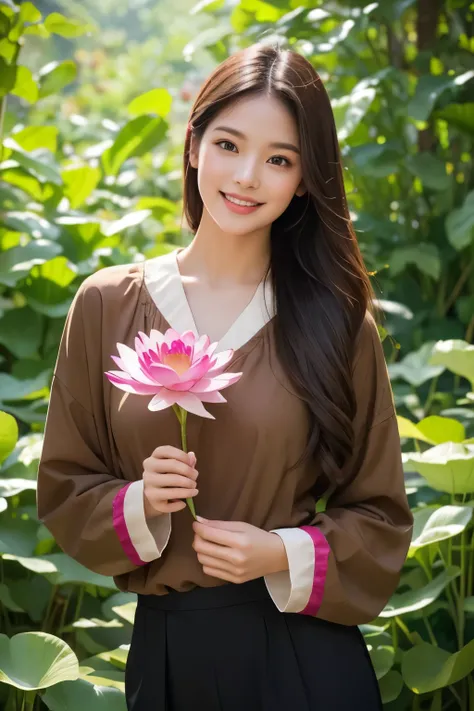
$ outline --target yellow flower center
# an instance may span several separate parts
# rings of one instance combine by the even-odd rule
[[[191,359],[188,355],[181,353],[170,353],[163,357],[163,364],[172,368],[177,374],[181,376],[190,368],[191,364]]]

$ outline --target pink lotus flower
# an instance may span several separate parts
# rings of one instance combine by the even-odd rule
[[[135,339],[135,350],[121,343],[116,343],[120,357],[110,356],[121,370],[113,370],[105,373],[110,382],[120,389],[133,394],[153,396],[148,405],[148,410],[157,411],[172,406],[181,425],[183,450],[187,452],[185,424],[188,412],[211,419],[216,418],[204,408],[203,403],[225,403],[226,401],[219,391],[238,381],[243,373],[223,373],[224,369],[234,355],[232,349],[213,355],[218,343],[210,343],[209,336],[203,335],[199,338],[191,331],[187,331],[180,335],[170,327],[163,335],[159,330],[152,329],[149,336],[141,331]],[[195,517],[193,502],[191,498],[186,500]]]

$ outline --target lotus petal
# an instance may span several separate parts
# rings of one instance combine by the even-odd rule
[[[193,414],[211,419],[215,419],[215,417],[208,412],[204,407],[200,398],[192,393],[186,392],[188,393],[175,393],[176,397],[176,403],[189,412]]]
[[[191,392],[196,394],[201,393],[205,393],[223,389],[234,383],[241,377],[242,373],[224,373],[211,378],[203,378],[191,388]]]
[[[136,382],[121,371],[107,371],[105,374],[111,383],[120,389],[134,394],[145,395],[155,394],[160,387],[158,384],[150,385]]]
[[[136,381],[148,384],[154,384],[152,379],[147,376],[143,371],[140,365],[137,353],[131,348],[118,342],[117,348],[121,357],[122,362],[124,365],[124,371],[131,375]]]

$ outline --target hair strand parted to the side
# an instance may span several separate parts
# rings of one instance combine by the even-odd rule
[[[373,292],[349,215],[337,134],[329,98],[319,76],[310,63],[298,53],[261,44],[250,47],[234,54],[220,64],[203,85],[191,111],[184,152],[184,213],[192,233],[196,232],[202,216],[203,206],[197,183],[197,172],[189,163],[192,132],[199,141],[209,123],[223,110],[240,99],[257,94],[270,95],[282,101],[294,118],[299,132],[303,180],[307,193],[301,197],[295,196],[286,210],[272,225],[270,269],[267,278],[271,278],[276,300],[275,334],[279,357],[297,393],[308,404],[311,424],[305,456],[317,457],[328,485],[340,482],[342,469],[354,446],[353,420],[356,406],[352,383],[352,364],[356,339],[367,311],[374,315]]]

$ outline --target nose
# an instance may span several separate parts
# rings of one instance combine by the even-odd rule
[[[241,163],[238,167],[233,181],[245,189],[249,189],[251,188],[256,189],[260,186],[260,181],[257,173],[257,169],[255,161],[247,161]]]

